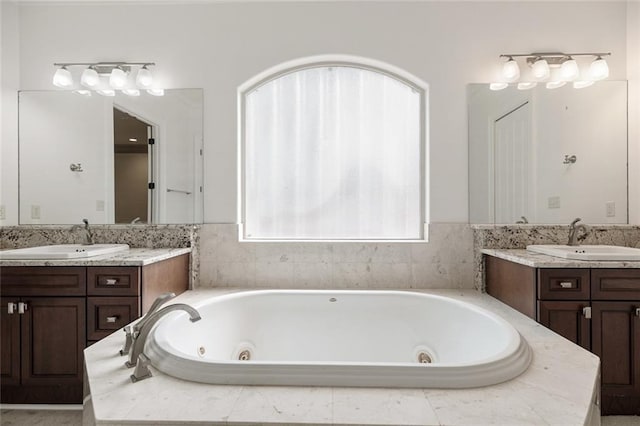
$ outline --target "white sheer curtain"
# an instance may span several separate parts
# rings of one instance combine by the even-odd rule
[[[245,99],[244,184],[244,236],[249,239],[417,239],[422,237],[421,200],[420,122],[421,104],[420,93],[401,81],[375,71],[345,66],[303,69],[281,76],[248,93]]]

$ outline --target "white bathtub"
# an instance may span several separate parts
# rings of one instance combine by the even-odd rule
[[[491,385],[514,378],[527,369],[532,356],[528,344],[510,324],[487,310],[445,297],[412,292],[390,291],[267,290],[240,292],[212,298],[195,305],[203,319],[192,324],[185,313],[177,312],[168,315],[157,324],[144,349],[154,367],[169,375],[187,380],[216,384],[402,387],[461,388]]]

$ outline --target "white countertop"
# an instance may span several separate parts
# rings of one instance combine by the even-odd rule
[[[538,253],[531,252],[524,249],[482,249],[481,253],[527,266],[539,268],[640,268],[640,261],[591,261],[566,259]]]
[[[349,425],[528,425],[599,425],[599,411],[593,412],[593,399],[599,386],[599,359],[595,356],[493,298],[472,290],[424,290],[420,292],[442,295],[475,304],[502,316],[516,328],[533,348],[534,356],[529,369],[513,380],[493,386],[468,389],[420,389],[209,385],[176,379],[153,369],[153,377],[133,384],[129,378],[132,371],[124,366],[125,358],[118,355],[125,335],[120,330],[85,350],[85,362],[91,398],[85,409],[85,416],[93,417],[98,425],[174,423],[206,424]],[[239,289],[204,289],[187,291],[171,302],[190,303]]]
[[[26,259],[18,260],[0,260],[0,267],[13,266],[142,266],[154,263],[191,252],[192,248],[131,248],[131,249],[115,253],[84,258],[47,260],[30,260]]]

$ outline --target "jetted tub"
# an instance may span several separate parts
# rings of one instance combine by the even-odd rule
[[[510,324],[493,313],[470,304],[439,296],[412,292],[392,291],[267,290],[239,292],[212,298],[195,305],[202,317],[201,321],[191,324],[186,313],[174,312],[159,321],[147,342],[145,352],[154,367],[171,376],[192,381],[217,384],[340,386],[461,388],[491,385],[512,379],[527,369],[532,357],[528,344]]]

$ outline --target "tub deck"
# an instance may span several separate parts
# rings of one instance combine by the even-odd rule
[[[172,423],[208,424],[347,425],[464,425],[473,424],[522,425],[600,425],[599,411],[593,404],[598,382],[599,362],[598,358],[491,297],[472,290],[417,290],[413,291],[442,295],[474,304],[494,312],[509,321],[527,340],[534,352],[532,363],[527,371],[515,379],[498,385],[468,389],[425,389],[212,385],[189,382],[173,378],[153,369],[154,377],[134,384],[129,381],[130,370],[124,367],[125,358],[116,355],[124,340],[124,333],[117,332],[85,350],[87,385],[92,397],[85,405],[85,421],[103,425]],[[197,300],[239,289],[191,290],[176,298],[174,302],[193,303]]]

